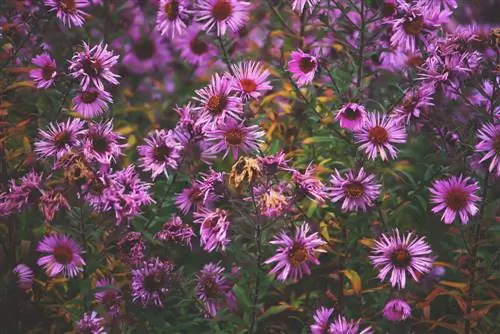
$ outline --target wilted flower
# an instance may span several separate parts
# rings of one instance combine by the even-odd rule
[[[383,310],[385,318],[392,321],[399,321],[406,320],[411,314],[411,307],[406,301],[402,299],[397,298],[393,299],[386,303]]]
[[[340,108],[335,116],[335,120],[339,122],[341,127],[352,131],[359,130],[363,125],[366,119],[367,112],[364,106],[356,103],[346,103]]]
[[[32,288],[33,280],[33,272],[31,268],[24,264],[18,264],[12,271],[15,277],[15,280],[19,288],[24,290],[28,290]]]
[[[38,252],[50,254],[39,258],[37,262],[38,265],[44,267],[46,274],[51,277],[54,277],[61,273],[68,278],[72,278],[78,275],[79,271],[83,271],[83,267],[86,263],[81,256],[81,250],[75,241],[65,234],[51,234],[46,236],[38,243],[37,250]]]
[[[76,333],[81,334],[87,333],[96,334],[106,334],[103,325],[104,319],[98,316],[98,314],[94,311],[90,314],[84,313],[81,319],[76,324]]]
[[[189,225],[183,223],[181,218],[177,216],[174,216],[165,223],[160,231],[155,234],[155,238],[162,241],[171,241],[176,243],[185,245],[191,247],[191,238],[195,235],[192,229]]]
[[[105,290],[97,292],[94,295],[96,302],[104,307],[108,314],[114,317],[118,316],[120,312],[120,305],[122,297],[121,292],[116,286],[115,279],[105,277],[100,279],[96,283],[96,288],[104,288]]]
[[[205,210],[194,213],[195,223],[200,224],[200,244],[203,248],[205,250],[209,252],[220,249],[224,251],[230,240],[227,236],[228,228],[231,223],[228,217],[228,211],[218,208],[213,211]]]
[[[142,262],[144,254],[146,247],[145,243],[140,232],[134,232],[129,232],[121,239],[117,243],[122,261],[132,264],[136,265]]]
[[[206,205],[212,201],[215,201],[222,198],[224,195],[226,190],[225,179],[225,172],[217,172],[211,169],[209,174],[201,173],[203,177],[202,181],[199,182],[200,188],[203,198],[203,204]]]
[[[257,159],[248,157],[240,157],[237,162],[233,164],[229,178],[229,183],[233,185],[237,188],[246,180],[250,184],[254,182],[260,174],[260,167]]]
[[[312,82],[314,78],[316,71],[318,67],[318,62],[315,56],[305,53],[300,49],[296,51],[293,51],[291,55],[291,59],[288,63],[288,70],[292,73],[292,77],[297,83],[298,87],[304,86]]]
[[[70,209],[70,206],[63,194],[61,192],[54,190],[47,191],[42,191],[42,195],[40,199],[39,207],[43,214],[45,219],[50,222],[52,221],[56,213],[62,208]]]
[[[320,202],[324,202],[328,195],[326,191],[326,188],[322,181],[314,175],[315,168],[309,165],[303,173],[298,171],[292,170],[292,179],[296,184],[300,195],[305,195],[312,199]]]
[[[42,89],[46,89],[53,85],[57,74],[56,62],[48,53],[44,53],[37,56],[32,59],[32,63],[38,67],[30,71],[30,75],[31,79],[35,82],[37,88]]]

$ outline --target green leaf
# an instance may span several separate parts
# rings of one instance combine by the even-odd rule
[[[276,305],[270,307],[259,317],[259,321],[261,321],[271,316],[281,313],[286,310],[289,309],[289,305]]]

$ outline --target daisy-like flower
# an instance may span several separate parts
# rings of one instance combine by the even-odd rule
[[[184,215],[188,214],[190,210],[197,211],[203,207],[211,204],[214,199],[213,194],[209,193],[207,199],[203,205],[203,194],[200,188],[199,182],[195,182],[190,186],[183,189],[181,193],[177,194],[175,201],[176,205],[181,211]]]
[[[285,170],[289,169],[288,163],[289,159],[286,159],[286,154],[281,151],[273,155],[265,156],[259,156],[258,159],[260,166],[261,164],[261,169],[266,175],[270,176],[274,175],[281,170]]]
[[[186,26],[185,22],[188,17],[188,7],[189,3],[185,0],[160,0],[159,8],[158,9],[156,19],[156,28],[162,36],[168,36],[169,38],[173,38],[182,34],[186,30]]]
[[[229,118],[240,120],[243,113],[243,106],[241,98],[235,95],[234,87],[232,85],[232,81],[226,77],[222,77],[217,74],[213,74],[210,84],[206,87],[195,91],[196,95],[194,99],[200,102],[200,106],[194,108],[202,114],[200,116],[205,119],[207,123],[211,123],[215,127],[216,124],[223,123]]]
[[[433,106],[433,95],[435,90],[433,85],[422,85],[415,89],[407,90],[402,101],[399,105],[394,108],[393,113],[391,117],[395,119],[401,123],[408,123],[414,118],[419,118],[422,112],[427,108]]]
[[[483,125],[479,131],[478,130],[477,137],[481,140],[475,147],[475,151],[485,154],[480,161],[481,164],[486,161],[491,159],[489,166],[490,173],[496,169],[496,175],[500,177],[500,124],[493,125],[493,124],[488,123]]]
[[[37,88],[42,89],[46,89],[53,85],[57,74],[56,62],[47,52],[42,54],[38,55],[32,59],[32,63],[38,67],[30,71],[30,77],[34,82]]]
[[[214,128],[207,131],[205,139],[213,144],[209,149],[210,153],[218,154],[219,153],[224,152],[223,159],[227,156],[230,150],[232,150],[232,157],[234,161],[238,158],[240,150],[247,155],[258,150],[259,146],[264,140],[260,139],[264,136],[264,132],[260,130],[258,125],[245,126],[243,121],[237,121],[233,119],[227,119],[225,123],[220,123]]]
[[[146,248],[145,243],[140,232],[131,231],[126,234],[123,238],[119,240],[117,244],[121,260],[126,263],[137,265],[142,262]]]
[[[426,242],[424,237],[419,237],[411,233],[401,236],[399,230],[395,229],[391,235],[384,234],[376,241],[372,251],[372,255],[369,257],[373,266],[379,270],[378,279],[383,280],[390,274],[390,282],[393,287],[397,286],[401,289],[405,289],[408,273],[415,281],[419,282],[419,275],[427,273],[432,269],[432,251],[428,243]]]
[[[411,307],[406,301],[402,299],[397,298],[391,300],[384,305],[383,313],[385,318],[391,321],[403,321],[409,318],[411,314]]]
[[[199,183],[204,205],[206,205],[223,197],[226,190],[225,179],[225,172],[217,172],[211,169],[209,174],[201,173],[204,179]]]
[[[180,36],[176,38],[174,46],[180,53],[181,58],[192,65],[201,67],[207,64],[211,59],[217,55],[217,50],[207,37],[201,24],[193,23],[188,27],[186,32]]]
[[[163,69],[165,65],[171,58],[168,47],[164,44],[162,37],[156,32],[154,31],[148,34],[144,34],[140,32],[132,35],[132,44],[126,46],[127,52],[122,61],[122,62],[131,73],[142,74]]]
[[[69,28],[73,26],[77,27],[81,27],[85,22],[85,18],[89,15],[81,9],[83,9],[91,5],[88,0],[44,0],[44,4],[48,7],[50,12],[55,11],[57,17],[63,24]]]
[[[12,271],[15,277],[14,277],[18,287],[23,290],[27,290],[31,289],[33,282],[33,272],[30,267],[24,264],[18,264]]]
[[[132,271],[132,296],[133,302],[140,302],[144,308],[149,305],[160,308],[164,307],[162,299],[171,289],[173,281],[173,273],[174,265],[170,262],[166,261],[162,261],[158,258],[154,258],[144,262],[143,264]]]
[[[342,205],[342,211],[357,211],[359,210],[366,211],[368,207],[373,206],[373,201],[379,196],[381,185],[375,182],[375,175],[366,173],[362,167],[357,173],[352,170],[347,171],[343,177],[336,169],[334,174],[331,177],[331,198],[334,203],[343,200]]]
[[[181,218],[177,216],[174,216],[166,222],[163,226],[161,230],[155,234],[155,238],[162,241],[171,241],[175,243],[182,244],[191,247],[191,238],[195,235],[192,229],[189,225],[183,223]]]
[[[245,25],[249,18],[250,3],[242,0],[198,0],[193,11],[195,16],[195,20],[204,24],[203,28],[208,31],[216,30],[218,36],[221,36],[225,34],[228,28],[233,32],[236,33]]]
[[[106,334],[106,333],[102,324],[104,323],[104,319],[98,316],[98,314],[94,311],[90,314],[84,313],[81,319],[76,324],[76,333],[81,333],[102,334]]]
[[[99,123],[88,123],[88,128],[83,136],[82,145],[84,155],[89,162],[94,160],[104,165],[108,165],[122,154],[122,150],[127,144],[120,144],[119,141],[125,139],[113,131],[113,123],[111,119],[107,122]]]
[[[374,333],[370,326],[362,330],[359,329],[360,324],[360,320],[354,321],[355,320],[350,320],[343,316],[339,315],[332,323],[329,328],[329,334],[372,334]]]
[[[367,118],[367,120],[361,129],[354,134],[357,144],[361,144],[358,149],[360,150],[364,150],[369,159],[375,160],[380,154],[381,160],[387,160],[389,155],[393,159],[397,157],[398,150],[392,145],[396,143],[405,143],[407,136],[404,126],[400,124],[394,119],[378,113],[370,113]]]
[[[85,121],[74,118],[73,119],[69,119],[65,122],[53,123],[49,125],[48,130],[39,130],[40,138],[35,143],[35,151],[39,156],[39,158],[47,158],[53,156],[58,159],[71,150],[80,145],[81,137],[84,131],[83,128]]]
[[[327,334],[328,332],[329,324],[329,320],[335,310],[332,308],[319,307],[315,312],[313,316],[314,322],[314,324],[310,326],[311,334]]]
[[[203,268],[197,278],[196,293],[199,300],[201,300],[205,307],[205,315],[208,317],[215,317],[219,309],[224,307],[228,307],[232,310],[237,309],[237,302],[234,294],[232,290],[234,283],[224,276],[225,269],[220,265],[213,263],[207,263]]]
[[[224,251],[230,240],[227,236],[228,229],[231,223],[228,217],[228,211],[218,208],[213,211],[205,210],[194,213],[195,223],[200,224],[200,245],[205,251],[210,252],[220,249]]]
[[[346,103],[340,108],[335,116],[335,120],[339,122],[341,127],[353,131],[359,130],[363,125],[366,119],[367,113],[365,107],[359,104],[355,103]]]
[[[429,190],[431,193],[431,202],[435,205],[432,209],[432,212],[437,213],[444,210],[441,220],[443,220],[445,224],[451,224],[458,215],[462,223],[463,224],[467,224],[470,216],[473,216],[477,214],[478,210],[477,202],[480,202],[480,197],[476,195],[479,188],[478,184],[469,177],[465,177],[461,176],[453,176],[447,179],[436,180]]]
[[[178,142],[174,132],[171,130],[156,130],[149,134],[148,138],[145,139],[145,144],[139,146],[138,150],[140,165],[143,170],[147,172],[151,172],[151,176],[153,180],[159,175],[163,173],[168,179],[168,170],[177,170],[181,157],[182,145]]]
[[[315,168],[310,164],[303,173],[292,169],[292,179],[295,183],[297,185],[297,189],[300,196],[306,196],[313,200],[320,202],[324,202],[328,195],[326,191],[326,187],[320,179],[314,175]]]
[[[16,180],[10,180],[9,186],[10,186],[9,192],[2,196],[3,203],[7,212],[4,213],[7,215],[21,211],[25,206],[36,203],[39,199],[42,192],[42,175],[32,170],[22,177],[16,182]]]
[[[270,274],[278,274],[277,278],[282,281],[292,278],[295,282],[299,280],[306,274],[311,275],[309,264],[314,264],[319,265],[319,261],[316,254],[320,252],[325,252],[325,250],[318,248],[327,243],[319,237],[317,232],[309,234],[310,228],[309,224],[304,223],[296,228],[296,233],[294,237],[290,237],[283,231],[270,242],[271,244],[278,245],[277,254],[270,258],[263,263],[267,264],[276,263],[275,267],[270,272]]]
[[[98,304],[102,305],[107,312],[111,317],[117,317],[120,313],[120,305],[122,297],[121,292],[116,286],[116,281],[112,278],[105,277],[100,279],[96,282],[96,288],[109,287],[102,291],[96,292],[94,295],[95,300]]]
[[[306,4],[308,5],[309,9],[310,12],[312,13],[314,7],[318,2],[320,0],[293,0],[292,7],[293,10],[296,10],[302,13]]]
[[[273,89],[268,79],[270,74],[268,70],[263,68],[262,64],[260,62],[246,61],[233,66],[234,77],[233,78],[233,84],[237,92],[241,95],[244,100],[257,99],[263,95],[267,91]]]
[[[108,92],[92,87],[90,87],[85,90],[80,90],[76,96],[72,100],[74,106],[74,110],[86,118],[93,118],[101,115],[105,113],[108,109],[108,104],[113,103],[112,96]]]
[[[108,46],[102,42],[92,47],[83,41],[83,50],[75,53],[70,62],[69,70],[72,77],[80,80],[80,87],[84,90],[92,86],[104,91],[104,87],[103,80],[115,85],[119,84],[117,80],[120,76],[112,72],[112,67],[117,63],[119,56],[115,55],[113,51],[108,50]]]
[[[307,85],[312,82],[313,79],[318,68],[318,62],[316,57],[310,54],[306,53],[299,49],[291,53],[291,59],[288,63],[288,69],[292,74],[292,79],[294,79],[299,87]]]
[[[43,267],[46,273],[50,277],[54,277],[61,273],[68,278],[76,277],[81,270],[82,272],[85,262],[81,256],[81,249],[75,241],[65,234],[51,234],[44,237],[39,243],[37,247],[38,252],[50,254],[39,258],[37,262],[38,265]]]

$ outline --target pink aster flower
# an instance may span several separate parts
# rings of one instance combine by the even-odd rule
[[[49,124],[48,130],[39,130],[40,138],[35,143],[35,151],[39,156],[39,158],[47,158],[53,156],[58,159],[71,150],[80,145],[81,137],[84,131],[83,128],[85,122],[75,118],[73,119],[69,119],[65,122],[53,123]]]
[[[227,236],[228,229],[231,223],[228,217],[228,211],[218,208],[213,211],[205,210],[194,213],[195,223],[200,224],[200,244],[203,249],[208,252],[216,251],[220,248],[223,252],[230,241],[230,240]]]
[[[289,159],[286,158],[286,154],[281,151],[273,155],[265,156],[259,156],[258,159],[259,163],[261,166],[261,170],[267,175],[271,176],[275,174],[281,170],[285,170],[289,169],[288,163]]]
[[[155,31],[147,34],[139,32],[135,34],[132,34],[132,43],[125,46],[127,51],[121,63],[131,72],[137,74],[142,74],[162,70],[167,62],[171,60],[171,56],[168,48],[163,41],[162,37]]]
[[[370,113],[367,118],[367,120],[361,129],[354,134],[357,144],[361,144],[358,149],[360,150],[364,150],[369,159],[375,160],[380,154],[381,160],[387,160],[389,155],[392,159],[396,158],[398,150],[392,145],[396,143],[405,143],[407,135],[404,126],[398,123],[393,119],[384,114],[374,113]]]
[[[85,132],[82,139],[82,147],[84,155],[88,161],[96,161],[104,165],[108,165],[121,155],[122,155],[122,150],[127,144],[120,144],[119,141],[125,139],[113,131],[113,121],[110,120],[102,123],[88,123],[88,128]]]
[[[22,210],[25,206],[35,204],[39,199],[42,193],[42,174],[38,173],[33,170],[31,170],[18,180],[10,180],[9,185],[9,193],[2,193],[1,199],[2,207],[2,215],[9,215]]]
[[[305,223],[297,227],[295,237],[290,237],[283,231],[270,242],[271,244],[278,245],[277,254],[270,258],[263,263],[267,264],[276,263],[275,267],[270,272],[270,274],[278,274],[277,278],[282,281],[292,278],[295,282],[299,280],[306,274],[311,275],[309,264],[314,264],[319,265],[319,261],[317,258],[317,253],[325,251],[319,248],[319,247],[327,243],[319,237],[317,232],[309,234],[310,228],[309,224]]]
[[[153,180],[159,175],[163,173],[168,179],[168,170],[175,170],[178,168],[181,157],[182,145],[178,142],[174,132],[171,130],[155,130],[145,140],[145,144],[138,146],[139,161],[142,169],[147,172],[151,172],[151,176]]]
[[[141,233],[139,232],[130,231],[123,236],[117,243],[118,248],[120,257],[123,262],[135,265],[137,265],[141,263],[144,257],[144,254],[146,250],[146,246],[143,238]]]
[[[343,200],[342,205],[342,211],[357,211],[359,210],[366,211],[368,207],[374,206],[372,202],[376,200],[380,193],[381,185],[375,182],[375,175],[366,173],[362,167],[357,173],[352,170],[347,171],[343,176],[335,169],[336,174],[331,176],[331,182],[332,186],[331,191],[331,198],[334,203]]]
[[[407,90],[401,103],[395,107],[391,116],[393,118],[398,122],[408,124],[411,120],[415,118],[419,118],[423,111],[428,108],[434,105],[433,102],[433,97],[435,90],[433,85],[422,85],[415,89]]]
[[[385,318],[391,321],[403,321],[409,318],[411,314],[411,307],[406,301],[402,299],[397,298],[389,301],[384,307],[383,313]]]
[[[48,53],[44,53],[37,56],[32,59],[32,63],[38,67],[30,71],[30,77],[34,82],[37,88],[42,89],[46,89],[53,85],[57,74],[56,62]]]
[[[260,130],[258,125],[245,126],[243,121],[240,122],[233,119],[228,119],[223,123],[219,123],[215,128],[207,130],[206,137],[206,141],[213,143],[209,150],[210,153],[216,154],[224,152],[223,159],[227,156],[230,150],[232,150],[232,157],[234,161],[238,158],[240,149],[245,154],[249,154],[258,150],[260,145],[264,140],[260,139],[264,136],[264,132]]]
[[[182,34],[186,29],[186,21],[188,17],[188,9],[189,3],[185,0],[160,0],[160,2],[156,17],[156,28],[162,36],[168,36],[169,38],[173,38]]]
[[[120,76],[112,72],[112,67],[117,63],[119,56],[115,55],[113,51],[108,50],[108,46],[102,42],[96,45],[91,48],[89,44],[83,42],[83,50],[75,53],[70,62],[69,70],[72,77],[80,80],[80,85],[83,90],[93,86],[101,90],[104,90],[103,80],[115,85],[119,84],[117,80]]]
[[[176,205],[183,214],[186,215],[192,210],[197,211],[204,207],[208,206],[212,203],[214,199],[213,194],[209,193],[207,199],[203,205],[203,194],[200,188],[200,183],[196,181],[190,186],[183,189],[181,193],[177,194],[175,201]]]
[[[102,334],[106,334],[103,324],[104,323],[104,319],[98,316],[97,312],[93,311],[92,310],[92,314],[84,313],[81,319],[76,324],[76,333],[81,333]]]
[[[164,308],[163,299],[165,296],[171,289],[174,277],[173,274],[174,265],[168,261],[162,261],[158,258],[154,258],[144,262],[138,267],[132,270],[132,291],[131,293],[133,302],[135,303],[139,302],[144,307],[150,305],[159,308]]]
[[[93,118],[97,116],[103,115],[108,109],[108,104],[113,103],[112,96],[108,92],[92,87],[90,87],[85,90],[80,90],[76,96],[72,100],[74,106],[74,110],[86,118]]]
[[[12,271],[14,275],[15,280],[18,287],[23,290],[28,290],[32,288],[33,280],[33,272],[31,268],[24,264],[18,264]]]
[[[189,225],[183,223],[181,218],[178,216],[174,216],[165,223],[160,231],[155,234],[155,238],[162,241],[171,241],[175,243],[185,245],[191,247],[191,238],[195,235],[192,229]]]
[[[193,12],[195,16],[195,20],[204,24],[203,28],[208,31],[216,30],[218,36],[221,36],[225,34],[228,28],[232,31],[236,33],[245,25],[249,18],[250,3],[242,0],[197,0]]]
[[[72,278],[78,275],[83,269],[85,262],[81,256],[81,250],[77,243],[67,235],[61,234],[51,234],[44,237],[39,243],[36,251],[49,254],[38,258],[37,264],[43,267],[46,273],[50,277],[54,277],[61,273],[68,278]]]
[[[483,125],[479,131],[478,130],[477,137],[481,140],[475,147],[475,151],[485,154],[480,161],[481,164],[486,161],[491,159],[489,166],[490,173],[496,169],[496,175],[500,177],[500,124],[493,125],[493,124],[488,123]]]
[[[329,334],[372,334],[374,333],[370,326],[362,330],[359,329],[360,324],[361,320],[353,321],[355,320],[350,320],[343,316],[339,315],[332,323],[329,328]]]
[[[192,65],[201,67],[208,64],[210,60],[214,58],[218,54],[217,50],[205,33],[203,28],[200,24],[194,23],[188,27],[186,32],[174,40],[174,46],[180,53],[181,58]]]
[[[315,312],[313,317],[314,321],[314,324],[310,326],[311,334],[326,334],[328,333],[329,325],[329,320],[335,310],[332,308],[319,307]]]
[[[432,208],[432,212],[436,213],[444,210],[441,220],[442,220],[447,224],[451,224],[458,214],[462,224],[467,224],[470,216],[473,216],[477,214],[478,210],[477,202],[480,202],[480,197],[476,195],[479,188],[478,184],[469,177],[465,177],[461,176],[453,176],[447,179],[436,180],[429,190],[432,194],[430,202],[436,205]]]
[[[63,24],[69,28],[73,26],[77,27],[81,27],[85,22],[85,18],[89,15],[81,9],[83,9],[91,5],[87,0],[44,0],[44,4],[48,7],[50,12],[55,11],[57,17]]]
[[[298,192],[300,196],[306,196],[313,200],[320,202],[324,202],[328,196],[325,185],[323,183],[318,177],[314,175],[316,169],[310,164],[303,173],[292,169],[292,179],[295,183],[297,187]]]
[[[53,190],[45,191],[42,190],[42,195],[40,199],[39,207],[42,212],[45,219],[49,222],[53,220],[56,213],[60,211],[63,208],[70,209],[70,205],[64,196],[60,191]]]
[[[425,237],[419,237],[411,233],[401,236],[399,230],[395,229],[391,235],[384,234],[376,241],[372,249],[372,254],[369,258],[375,268],[379,270],[378,279],[383,280],[390,274],[390,282],[393,287],[397,286],[401,289],[405,289],[408,273],[415,281],[419,282],[419,275],[427,273],[432,269],[432,251],[429,245],[425,240]]]
[[[310,13],[312,13],[313,10],[315,6],[318,2],[320,0],[293,0],[292,7],[293,10],[296,10],[302,13],[306,4],[308,5]]]
[[[199,300],[204,304],[205,308],[204,312],[207,317],[213,318],[221,308],[226,307],[232,310],[236,310],[237,306],[236,298],[232,290],[234,283],[227,278],[224,274],[225,269],[218,264],[212,263],[207,263],[202,269],[197,277],[196,293]]]
[[[112,317],[117,317],[120,313],[120,304],[122,299],[121,292],[116,286],[116,281],[112,278],[105,277],[100,279],[96,282],[96,288],[104,288],[105,290],[97,292],[93,295],[97,304],[102,305],[108,314]]]
[[[315,56],[303,52],[303,51],[299,49],[291,53],[291,59],[288,63],[288,69],[292,74],[292,79],[294,79],[299,87],[307,85],[313,81],[316,72],[318,68],[318,62]]]
[[[208,205],[212,202],[222,198],[226,192],[225,179],[225,172],[217,172],[210,168],[210,173],[200,173],[203,177],[202,181],[199,183],[204,205]]]
[[[359,130],[363,125],[366,119],[367,113],[365,107],[359,104],[355,103],[346,103],[340,108],[335,116],[335,120],[340,122],[340,126],[343,128],[348,129],[352,131]]]
[[[233,83],[235,90],[241,95],[244,100],[257,99],[263,95],[267,91],[273,89],[268,79],[270,74],[268,70],[263,68],[262,64],[260,62],[246,61],[233,66],[233,70],[234,74]]]

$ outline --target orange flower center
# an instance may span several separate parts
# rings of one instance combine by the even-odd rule
[[[308,257],[308,253],[306,249],[301,245],[294,245],[290,251],[289,250],[288,258],[289,262],[294,266],[298,266],[306,262]]]
[[[208,44],[196,37],[190,42],[190,46],[191,50],[194,54],[199,55],[205,54],[208,50]]]
[[[232,7],[228,0],[219,0],[212,8],[212,14],[216,21],[222,21],[228,18],[232,13]]]
[[[300,70],[304,73],[308,73],[312,71],[315,67],[316,64],[312,57],[311,57],[305,56],[307,57],[302,57],[299,62],[299,66]]]
[[[375,144],[380,145],[386,143],[388,140],[388,132],[383,127],[379,126],[376,126],[369,130],[368,137],[371,142]]]
[[[254,80],[248,79],[249,78],[245,78],[240,80],[240,84],[243,89],[246,93],[250,93],[256,90],[257,86],[257,85]]]
[[[361,197],[363,195],[364,191],[364,187],[361,182],[356,181],[354,181],[345,186],[345,193],[348,197],[356,199]]]
[[[69,133],[67,131],[64,131],[60,132],[54,136],[54,142],[58,147],[62,147],[68,143],[70,139]]]
[[[80,97],[81,101],[87,104],[90,104],[97,100],[98,96],[99,95],[97,91],[84,91],[81,95]]]
[[[61,246],[57,246],[54,250],[53,255],[55,259],[59,264],[63,264],[64,265],[69,264],[73,259],[73,254],[70,248],[66,246],[62,245]]]
[[[424,21],[422,16],[418,16],[416,17],[407,17],[404,23],[403,24],[403,28],[406,33],[412,36],[415,36],[419,34],[422,30],[424,26]]]
[[[178,17],[179,11],[179,2],[174,0],[175,1],[168,2],[164,7],[164,11],[168,19],[172,21],[176,19]]]
[[[228,143],[232,145],[241,145],[245,137],[245,134],[241,131],[237,129],[233,129],[225,133],[225,138]]]
[[[407,249],[398,249],[393,252],[391,257],[392,261],[392,262],[396,267],[400,267],[400,268],[408,266],[411,260],[411,256]]]
[[[222,113],[227,104],[227,98],[224,96],[213,95],[215,96],[211,96],[209,100],[208,99],[207,107],[213,114],[217,115]]]
[[[455,189],[450,189],[446,195],[445,196],[445,202],[447,206],[451,209],[455,211],[459,211],[465,208],[467,204],[469,198],[468,194],[465,190],[458,188],[453,188]]]
[[[60,4],[60,8],[66,13],[72,13],[76,11],[76,1],[74,0],[62,0],[58,3]]]

